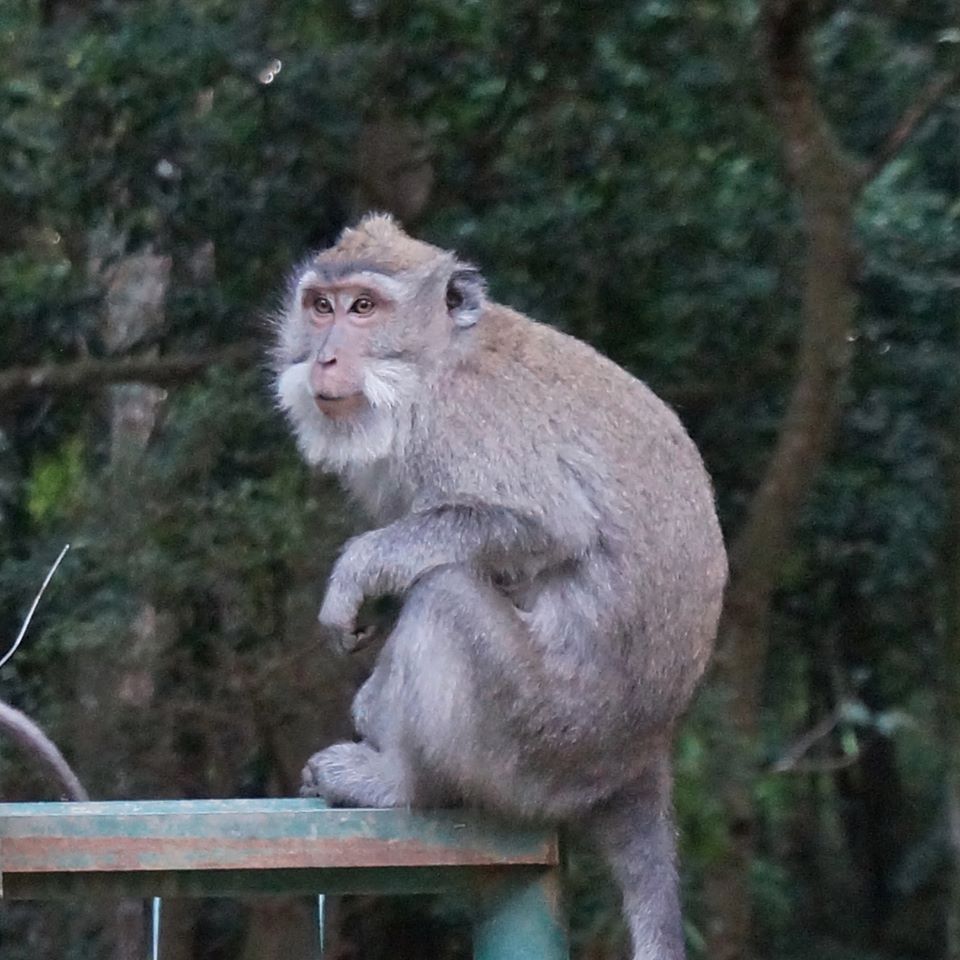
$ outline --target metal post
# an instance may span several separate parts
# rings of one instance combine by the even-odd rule
[[[485,908],[474,926],[474,960],[568,960],[569,954],[566,928],[563,913],[558,870],[554,869],[540,873],[526,880],[513,880],[499,887],[486,903]]]

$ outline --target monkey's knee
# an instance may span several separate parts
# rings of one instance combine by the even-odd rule
[[[499,629],[512,629],[516,622],[514,609],[507,599],[494,589],[490,583],[469,567],[461,564],[449,564],[433,568],[418,579],[409,594],[402,613],[403,627],[415,623],[439,623],[448,627],[455,625],[461,628],[457,633],[471,633],[484,626],[491,617],[497,618]]]
[[[480,581],[477,574],[465,565],[459,564],[444,564],[432,568],[421,575],[410,590],[404,609],[410,606],[411,600],[415,604],[424,603],[429,604],[441,598],[454,599],[471,593],[479,587]]]

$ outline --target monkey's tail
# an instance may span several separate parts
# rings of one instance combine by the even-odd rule
[[[622,892],[624,913],[633,946],[633,960],[684,960],[685,954],[676,863],[676,839],[670,802],[670,780],[669,765],[664,763],[641,782],[624,790],[594,810],[587,825],[588,834],[607,861]]]
[[[29,755],[35,758],[68,798],[75,801],[85,801],[89,799],[87,792],[59,750],[34,721],[20,711],[0,701],[0,731],[6,733]]]

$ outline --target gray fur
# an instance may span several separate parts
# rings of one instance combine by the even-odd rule
[[[323,424],[280,359],[279,393],[309,460],[336,471],[370,511],[377,527],[348,542],[331,575],[319,619],[349,644],[364,598],[396,593],[404,604],[372,675],[357,695],[353,715],[362,743],[334,745],[312,757],[304,772],[304,791],[343,804],[431,806],[462,802],[516,816],[582,824],[606,854],[622,887],[636,960],[675,960],[683,956],[670,803],[669,757],[672,731],[706,666],[720,611],[727,564],[709,481],[698,453],[677,418],[647,387],[584,344],[483,298],[483,289],[451,255],[438,251],[434,272],[419,259],[406,312],[387,323],[370,362],[402,356],[404,367],[392,371],[402,385],[351,427]],[[471,323],[462,327],[444,290],[454,275],[467,279]],[[293,344],[306,336],[289,329],[281,335]]]

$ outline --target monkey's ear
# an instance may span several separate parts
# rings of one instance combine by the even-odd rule
[[[449,280],[446,292],[446,305],[456,327],[466,328],[476,323],[480,316],[485,301],[486,283],[479,271],[472,268],[461,268],[454,271]]]

